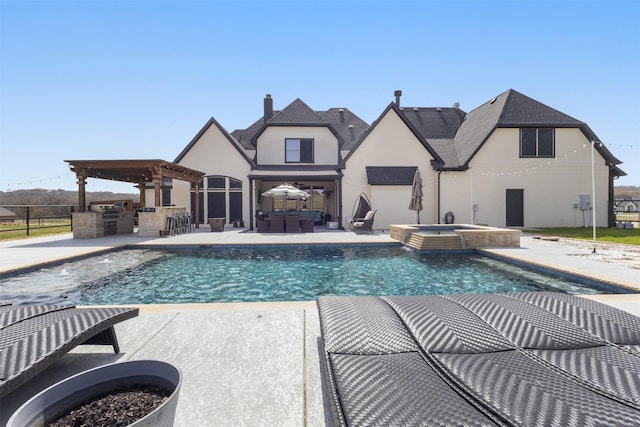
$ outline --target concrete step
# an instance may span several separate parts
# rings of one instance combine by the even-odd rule
[[[461,237],[457,235],[429,235],[416,233],[412,233],[407,243],[408,246],[420,250],[457,250],[464,249],[462,242]]]

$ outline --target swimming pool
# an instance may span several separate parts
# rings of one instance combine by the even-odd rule
[[[544,275],[503,262],[471,253],[454,254],[448,253],[421,254],[401,246],[274,246],[174,248],[170,249],[125,249],[0,280],[0,301],[19,303],[70,303],[80,305],[113,304],[292,301],[314,300],[319,295],[408,295],[552,290],[577,294],[593,294],[606,292],[573,282]]]

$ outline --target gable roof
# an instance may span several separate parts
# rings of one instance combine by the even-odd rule
[[[497,127],[517,127],[540,126],[558,128],[579,128],[589,140],[599,140],[595,134],[585,123],[545,105],[512,89],[509,89],[476,109],[468,113],[454,140],[461,164],[465,168]],[[609,165],[614,165],[622,163],[602,144],[595,147]]]
[[[422,132],[427,132],[428,128],[424,126],[424,122],[416,119],[421,128],[419,130],[413,125],[412,121],[407,118],[403,112],[403,109],[399,108],[396,104],[392,102],[387,107],[373,123],[370,127],[363,132],[361,136],[353,145],[350,151],[344,158],[342,164],[344,164],[348,159],[364,141],[371,132],[379,125],[382,120],[390,111],[394,111],[405,124],[418,140],[425,148],[437,163],[444,163],[440,156],[427,141]],[[443,131],[437,131],[441,133]]]
[[[231,134],[246,150],[254,150],[257,139],[268,126],[326,126],[338,138],[342,150],[350,150],[355,144],[358,139],[368,128],[368,124],[346,108],[331,108],[326,111],[314,111],[299,98],[297,98],[282,110],[274,111],[273,116],[265,122],[263,117],[259,119],[246,129],[234,130]]]
[[[230,134],[212,118],[174,161],[179,162],[195,143],[210,126],[215,125],[255,169],[256,140],[270,126],[325,126],[337,137],[341,151],[349,152],[341,162],[341,167],[386,115],[392,110],[397,114],[433,158],[433,168],[440,170],[465,170],[475,155],[496,129],[502,127],[510,128],[529,127],[579,128],[589,140],[599,141],[597,136],[585,123],[518,92],[510,88],[467,114],[456,106],[452,108],[428,107],[400,107],[392,101],[371,126],[346,108],[331,108],[326,111],[314,111],[298,97],[282,110],[274,110],[272,115],[266,122],[262,116],[247,128],[235,130]],[[601,143],[595,147],[608,164],[613,175],[622,176],[626,174],[615,165],[622,163]]]
[[[16,213],[6,208],[2,207],[0,207],[0,218],[6,218],[4,219],[16,217]]]
[[[326,123],[324,119],[299,98],[296,98],[295,100],[282,110],[276,113],[266,122],[270,124],[316,124],[321,125]]]
[[[201,129],[192,139],[177,157],[174,161],[174,163],[179,163],[184,157],[199,140],[211,126],[215,126],[250,165],[255,166],[254,161],[241,143],[224,129],[212,116]]]
[[[459,155],[454,143],[454,139],[460,127],[466,116],[465,112],[456,107],[447,108],[435,107],[402,107],[400,110],[405,119],[412,124],[416,132],[420,134],[424,140],[426,144],[430,146],[437,155],[433,157],[440,163],[454,167],[460,163],[459,159]]]

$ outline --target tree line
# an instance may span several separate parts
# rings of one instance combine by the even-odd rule
[[[29,189],[27,190],[19,190],[4,192],[0,190],[0,205],[77,205],[79,200],[78,191],[39,189]],[[112,201],[133,199],[135,202],[139,201],[139,194],[104,192],[86,192],[86,201],[89,203],[94,200],[99,201],[113,200]]]

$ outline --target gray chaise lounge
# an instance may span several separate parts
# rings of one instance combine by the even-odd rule
[[[138,316],[138,308],[77,308],[73,306],[43,305],[0,305],[0,397],[6,395],[31,379],[76,346],[83,344],[111,345],[116,353],[120,352],[113,325],[124,320]]]
[[[324,296],[318,298],[322,337],[322,355],[326,404],[332,411],[334,425],[506,425],[533,426],[640,425],[640,318],[597,302],[565,294],[546,292],[526,293],[396,297],[346,297]]]

